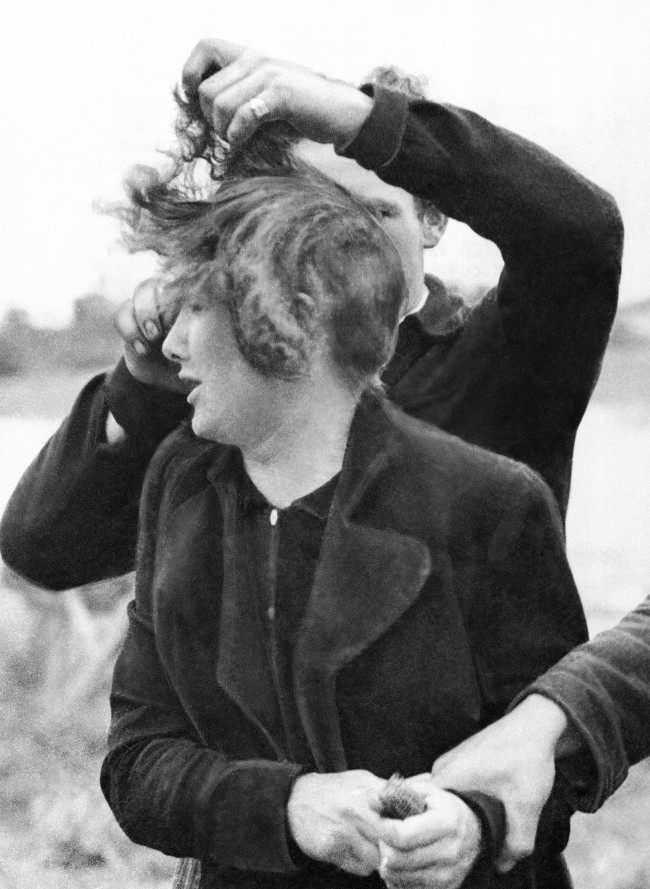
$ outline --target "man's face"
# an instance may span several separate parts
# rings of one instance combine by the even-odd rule
[[[430,245],[425,241],[423,226],[416,210],[414,198],[404,190],[385,183],[374,173],[362,167],[353,160],[337,155],[333,146],[304,140],[297,144],[293,150],[295,155],[344,187],[376,216],[398,251],[403,265],[408,291],[408,304],[412,306],[417,304],[421,298],[424,285],[423,248]]]
[[[163,344],[163,352],[166,358],[180,365],[179,377],[192,387],[187,400],[193,407],[192,428],[198,436],[236,446],[249,446],[267,436],[280,419],[282,412],[282,401],[278,381],[264,377],[245,360],[236,344],[229,308],[209,294],[195,293],[183,300],[175,320]]]

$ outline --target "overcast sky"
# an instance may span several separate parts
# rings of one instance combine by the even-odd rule
[[[10,2],[5,7],[0,72],[3,123],[0,234],[1,273],[0,314],[11,305],[25,307],[39,323],[66,323],[73,298],[96,288],[117,299],[147,270],[144,263],[126,257],[116,248],[114,224],[92,212],[94,198],[117,196],[124,171],[131,163],[151,159],[152,149],[170,144],[173,110],[169,92],[190,49],[201,36],[223,36],[356,82],[378,63],[392,62],[427,77],[434,97],[473,109],[545,145],[614,194],[622,208],[627,234],[622,300],[640,300],[650,295],[650,14],[648,0],[329,0],[226,2],[214,0],[65,0],[57,2]],[[499,273],[499,252],[456,227],[447,234],[428,265],[446,278],[480,277],[488,282]]]

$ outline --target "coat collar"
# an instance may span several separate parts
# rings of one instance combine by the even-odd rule
[[[335,702],[335,679],[338,671],[387,630],[414,602],[431,570],[431,557],[425,542],[391,529],[372,527],[372,510],[364,508],[364,501],[371,492],[382,494],[381,482],[398,456],[400,434],[389,418],[380,398],[365,396],[354,417],[340,478],[326,529],[310,600],[294,652],[294,680],[298,711],[318,769],[333,772],[346,767]],[[251,665],[250,621],[235,600],[237,591],[228,586],[229,565],[225,564],[217,679],[222,687],[258,724],[265,722],[245,702],[255,697],[250,687]],[[222,505],[225,497],[218,478],[223,474],[228,454],[220,454],[208,475],[221,491]],[[228,544],[230,518],[224,510],[225,562],[238,557]]]

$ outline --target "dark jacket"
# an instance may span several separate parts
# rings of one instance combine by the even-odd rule
[[[385,778],[395,771],[412,774],[428,770],[433,760],[502,712],[511,697],[586,636],[584,617],[565,556],[560,515],[547,487],[530,470],[409,419],[394,408],[368,398],[357,412],[327,527],[308,608],[294,652],[294,682],[300,720],[317,767],[323,771],[363,768]],[[190,431],[180,430],[165,443],[152,462],[143,496],[135,602],[131,607],[129,633],[116,667],[112,697],[113,719],[101,785],[120,824],[132,839],[173,855],[203,858],[203,886],[357,886],[365,883],[314,865],[297,872],[286,843],[285,806],[301,764],[286,761],[283,745],[264,722],[265,696],[272,693],[263,649],[238,592],[238,574],[232,545],[234,495],[228,448],[195,440]],[[538,876],[567,841],[567,813],[557,810],[542,834]],[[528,863],[504,886],[533,887],[533,865]],[[263,874],[284,875],[277,884]]]

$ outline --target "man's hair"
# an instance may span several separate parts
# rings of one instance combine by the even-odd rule
[[[289,174],[226,180],[209,201],[188,200],[185,192],[150,168],[139,168],[126,184],[131,203],[117,212],[126,224],[125,239],[131,250],[153,250],[163,258],[163,272],[171,289],[185,296],[195,287],[228,305],[239,350],[251,365],[265,375],[289,380],[308,372],[312,358],[324,345],[342,375],[356,390],[378,384],[379,374],[392,355],[406,286],[402,266],[394,246],[375,219],[343,189],[306,166]]]

